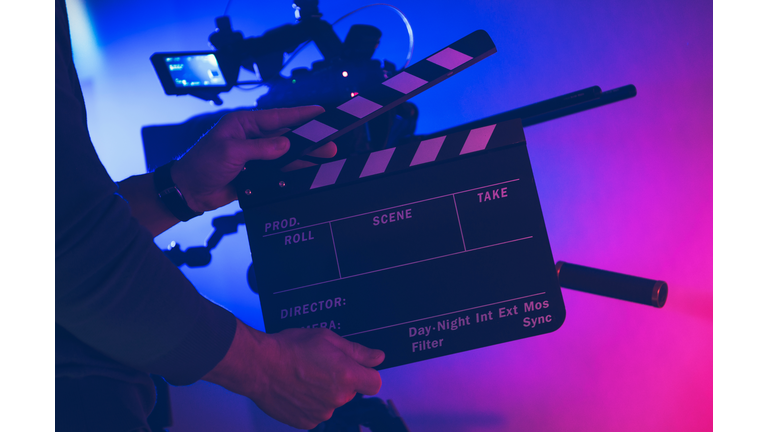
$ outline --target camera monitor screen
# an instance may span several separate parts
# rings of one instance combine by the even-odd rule
[[[213,86],[220,86],[226,84],[217,60],[215,54],[206,54],[208,55],[170,56],[165,58],[165,62],[176,87]]]
[[[210,52],[192,52],[156,53],[152,56],[151,60],[166,93],[178,95],[192,93],[199,89],[229,89],[221,67],[220,62],[215,53]]]

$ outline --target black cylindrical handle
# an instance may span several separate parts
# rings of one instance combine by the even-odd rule
[[[652,306],[659,308],[663,307],[666,302],[668,293],[668,285],[664,281],[642,278],[558,261],[556,265],[556,270],[561,287]]]

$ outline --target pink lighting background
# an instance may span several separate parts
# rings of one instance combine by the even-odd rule
[[[499,52],[412,100],[421,111],[417,133],[433,132],[594,85],[606,90],[633,83],[639,91],[636,98],[525,129],[528,146],[555,259],[669,282],[669,302],[662,310],[563,289],[568,318],[555,333],[382,371],[383,386],[378,398],[392,399],[413,432],[558,431],[711,431],[713,423],[713,199],[713,53],[712,3],[688,1],[607,1],[471,2],[392,2],[409,18],[415,34],[414,62],[479,28],[489,32]],[[226,105],[216,108],[194,98],[165,96],[148,59],[153,52],[205,50],[216,17],[222,14],[227,1],[112,2],[71,0],[69,5],[78,65],[85,95],[92,138],[105,166],[116,181],[145,171],[140,130],[145,125],[177,123],[204,112],[253,105],[260,92],[237,90],[222,95]],[[172,390],[175,431],[246,430],[293,430],[270,419],[249,401],[205,382]],[[243,227],[237,235],[226,236],[215,250],[209,267],[182,270],[205,296],[229,309],[250,325],[263,328],[257,297],[249,291],[244,275],[251,260]],[[405,28],[393,11],[377,6],[354,15],[335,28],[342,38],[352,23],[374,24],[383,30],[382,44],[374,57],[403,65],[407,47]],[[233,0],[229,9],[234,27],[251,37],[292,20],[291,2],[252,2]],[[175,241],[186,247],[203,245],[212,230],[210,219],[238,211],[235,204],[167,231],[156,239],[159,247]],[[367,2],[322,0],[319,7],[330,23]],[[306,66],[321,57],[312,45],[291,66]],[[243,72],[240,79],[254,79]]]

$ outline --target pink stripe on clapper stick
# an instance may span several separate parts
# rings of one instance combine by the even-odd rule
[[[420,143],[410,165],[412,166],[435,161],[438,154],[446,137],[444,136],[423,141]]]
[[[471,130],[460,153],[460,155],[485,149],[496,125],[487,126],[480,128]]]
[[[335,183],[345,163],[346,159],[335,161],[320,165],[320,167],[310,189],[331,185]]]
[[[382,150],[370,153],[367,161],[359,177],[361,178],[372,175],[379,174],[385,172],[387,166],[396,148],[392,147],[392,148]]]

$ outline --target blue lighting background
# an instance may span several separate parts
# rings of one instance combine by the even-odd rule
[[[433,132],[594,85],[606,90],[632,83],[639,89],[637,98],[525,129],[555,259],[668,281],[671,299],[662,310],[564,290],[568,318],[562,329],[552,334],[384,371],[381,398],[393,400],[412,431],[588,430],[592,431],[703,430],[712,429],[712,79],[712,3],[691,1],[543,1],[535,2],[393,2],[409,19],[415,34],[414,62],[475,30],[486,29],[497,45],[498,53],[411,100],[421,109],[417,133]],[[221,95],[225,105],[218,107],[188,96],[165,96],[148,58],[155,52],[207,50],[215,18],[223,14],[227,2],[68,0],[75,56],[86,102],[91,136],[102,161],[115,181],[146,172],[140,132],[143,126],[178,123],[198,114],[251,105],[267,89],[235,90]],[[172,389],[175,431],[244,430],[293,430],[269,418],[249,401],[206,382]],[[258,298],[247,288],[246,272],[251,259],[243,226],[236,235],[226,236],[214,251],[209,267],[182,270],[201,293],[255,327],[263,329]],[[353,23],[371,24],[383,30],[382,42],[374,57],[403,66],[408,49],[407,29],[394,11],[380,6],[366,9],[342,21],[335,29],[342,38]],[[290,1],[252,2],[232,0],[228,11],[235,29],[250,37],[294,20]],[[184,248],[203,245],[213,230],[211,219],[238,211],[236,203],[177,226],[155,239],[160,248],[177,241]],[[341,2],[323,0],[319,8],[330,23],[367,2],[352,0]],[[321,56],[312,43],[289,66],[308,67]],[[259,79],[242,69],[240,80]]]

